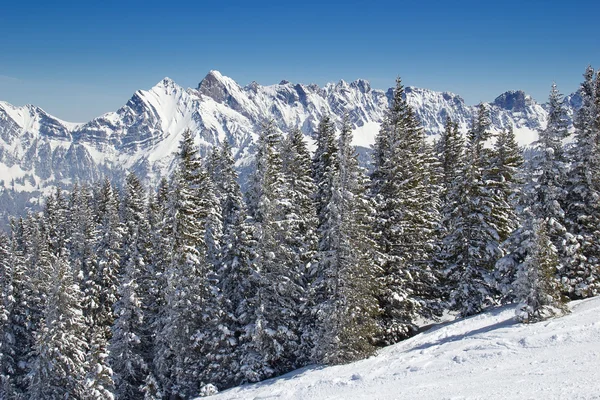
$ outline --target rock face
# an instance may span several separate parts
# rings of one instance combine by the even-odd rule
[[[251,164],[254,144],[262,123],[272,118],[283,132],[299,126],[310,143],[322,115],[329,113],[339,120],[346,113],[354,126],[355,145],[366,149],[372,144],[393,92],[373,89],[366,80],[350,82],[341,81],[323,86],[296,84],[284,81],[276,85],[262,86],[254,82],[244,87],[215,71],[210,71],[195,89],[184,89],[167,77],[151,89],[137,91],[125,105],[115,112],[108,113],[83,124],[72,124],[54,117],[35,106],[16,107],[0,101],[0,213],[7,209],[2,203],[8,191],[30,193],[32,198],[56,184],[67,186],[75,181],[96,181],[103,175],[122,175],[124,170],[133,170],[152,184],[171,170],[173,158],[183,131],[188,128],[196,133],[196,141],[202,152],[225,140],[232,145],[238,166],[243,174]],[[547,114],[543,106],[521,91],[508,91],[489,103],[493,129],[497,131],[512,125],[522,145],[536,139],[536,131],[545,127]],[[465,104],[460,96],[446,92],[436,92],[420,88],[406,87],[406,95],[427,133],[433,136],[442,132],[446,117],[450,116],[465,132],[469,127],[476,107]],[[577,93],[567,97],[571,116],[580,103]]]

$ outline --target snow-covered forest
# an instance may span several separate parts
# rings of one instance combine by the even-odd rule
[[[311,154],[300,129],[282,133],[271,120],[264,123],[258,140],[254,169],[246,192],[242,194],[229,144],[225,143],[202,160],[194,143],[194,132],[187,131],[179,145],[176,171],[156,188],[146,188],[134,174],[129,174],[121,190],[108,179],[95,185],[78,184],[68,193],[58,189],[46,199],[43,212],[13,220],[10,235],[0,235],[0,399],[184,399],[270,378],[310,364],[342,364],[372,356],[378,349],[414,336],[423,321],[434,321],[449,311],[460,317],[472,316],[498,304],[517,303],[517,319],[528,324],[567,313],[566,302],[598,295],[600,285],[600,72],[587,68],[581,88],[582,104],[570,132],[562,96],[554,84],[550,90],[547,127],[539,133],[539,141],[524,152],[510,128],[493,136],[487,107],[482,103],[466,136],[460,133],[457,123],[448,118],[444,133],[431,145],[407,101],[399,78],[373,149],[372,172],[360,167],[348,120],[337,126],[333,119],[324,115],[315,134],[317,147]]]

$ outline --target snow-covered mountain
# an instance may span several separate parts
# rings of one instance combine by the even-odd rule
[[[210,71],[197,87],[185,89],[167,77],[151,89],[137,91],[123,107],[82,124],[68,123],[52,116],[35,106],[16,107],[0,101],[0,190],[7,187],[0,195],[0,213],[17,196],[30,197],[56,184],[67,185],[76,180],[93,181],[104,175],[120,175],[127,170],[132,170],[152,183],[169,172],[182,132],[188,128],[195,132],[197,143],[203,151],[227,139],[233,147],[238,166],[242,171],[247,170],[252,160],[253,146],[263,121],[272,118],[283,131],[299,126],[310,141],[322,115],[328,112],[339,119],[347,112],[354,126],[355,144],[366,149],[372,144],[393,91],[374,90],[366,80],[359,80],[349,83],[342,81],[324,86],[296,84],[284,81],[277,85],[263,86],[253,82],[244,87],[215,71]],[[514,127],[521,143],[529,143],[535,139],[537,130],[545,126],[547,114],[543,107],[520,90],[503,93],[490,105],[493,129],[499,130],[510,125]],[[428,134],[435,135],[441,131],[448,115],[466,131],[476,108],[466,104],[460,96],[407,86],[406,94]],[[577,107],[577,95],[568,97],[573,109]]]
[[[450,323],[440,324],[417,336],[381,350],[377,356],[346,365],[326,367],[309,367],[256,384],[237,387],[208,398],[216,400],[237,399],[311,399],[315,400],[330,399],[415,399],[465,399],[600,399],[600,383],[598,379],[598,358],[600,354],[600,297],[570,303],[571,314],[563,317],[528,325],[516,323],[514,319],[514,305],[495,309],[479,315]]]

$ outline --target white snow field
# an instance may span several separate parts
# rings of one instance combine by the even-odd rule
[[[600,297],[570,303],[572,313],[563,317],[529,325],[516,323],[514,319],[514,306],[498,308],[480,315],[435,326],[429,330],[399,344],[382,349],[377,356],[347,365],[328,367],[308,367],[261,383],[234,388],[208,398],[212,400],[231,399],[370,399],[544,399],[600,399]]]

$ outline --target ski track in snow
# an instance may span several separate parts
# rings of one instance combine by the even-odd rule
[[[429,330],[401,343],[380,350],[377,356],[347,365],[327,367],[307,367],[264,382],[234,388],[209,398],[213,400],[236,399],[313,399],[317,400],[334,399],[446,399],[450,400],[489,399],[600,399],[600,297],[571,303],[572,313],[563,317],[529,325],[516,323],[514,319],[514,306],[501,307],[480,315],[435,326]]]

